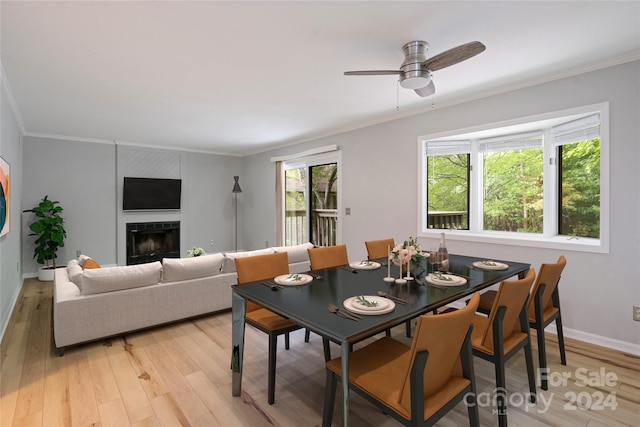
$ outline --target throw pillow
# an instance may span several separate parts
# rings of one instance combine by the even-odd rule
[[[96,261],[91,258],[88,258],[85,262],[83,268],[86,269],[90,269],[101,268],[101,267]]]

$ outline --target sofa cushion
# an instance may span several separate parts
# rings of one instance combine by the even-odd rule
[[[263,249],[250,251],[230,253],[224,253],[224,261],[222,271],[222,273],[231,273],[236,272],[235,258],[241,258],[253,256],[269,254],[274,254],[274,249],[270,248]]]
[[[88,258],[85,262],[83,266],[84,269],[88,269],[101,268],[100,264],[99,264],[94,260],[92,258]]]
[[[78,256],[78,261],[80,266],[84,268],[84,266],[87,260],[91,258],[90,257],[84,254],[82,254]]]
[[[289,264],[291,264],[309,261],[308,249],[315,247],[312,243],[308,242],[308,243],[290,246],[273,247],[275,252],[288,252],[288,260]]]
[[[163,268],[163,282],[175,281],[199,278],[213,276],[219,274],[222,268],[224,257],[220,252],[215,254],[186,258],[164,258],[162,262]]]
[[[73,259],[68,262],[67,267],[67,273],[69,280],[75,284],[78,288],[78,289],[82,290],[83,276],[83,269],[80,265],[79,260]]]
[[[158,260],[151,263],[95,269],[88,269],[83,271],[82,287],[81,291],[84,295],[115,291],[120,290],[157,284],[159,281],[162,269],[162,265]]]

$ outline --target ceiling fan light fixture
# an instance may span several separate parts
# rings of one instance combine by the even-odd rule
[[[400,84],[403,88],[412,89],[419,89],[427,86],[431,81],[431,77],[428,71],[420,71],[418,72],[414,71],[410,72],[404,73],[400,75]]]

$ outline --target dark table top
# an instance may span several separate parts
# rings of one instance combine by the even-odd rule
[[[451,254],[449,258],[449,271],[470,277],[465,285],[441,289],[429,285],[419,284],[414,280],[403,285],[385,282],[383,278],[387,276],[386,259],[376,260],[384,264],[381,268],[374,270],[353,270],[346,266],[313,271],[313,274],[323,276],[305,285],[288,286],[274,291],[260,282],[233,286],[233,292],[249,300],[254,301],[302,326],[307,328],[335,342],[357,342],[386,329],[470,295],[476,291],[518,275],[524,275],[530,269],[530,264],[501,260],[495,260],[509,265],[508,270],[496,271],[484,271],[470,268],[472,263],[484,259],[480,258]],[[332,303],[342,308],[344,299],[359,295],[377,295],[378,290],[407,300],[407,304],[397,304],[391,313],[376,315],[364,315],[362,320],[354,321],[337,316],[328,310],[328,304]],[[424,283],[425,270],[431,268],[425,262],[416,276]],[[396,278],[399,274],[398,267],[392,265],[390,274]]]

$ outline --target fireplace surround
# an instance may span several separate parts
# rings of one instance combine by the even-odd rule
[[[171,222],[160,222],[126,223],[126,265],[132,265],[156,261],[162,261],[163,258],[180,258],[180,221],[173,221]]]

